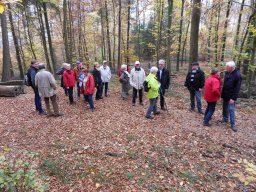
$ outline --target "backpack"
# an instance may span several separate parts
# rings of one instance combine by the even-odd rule
[[[30,71],[28,70],[24,77],[24,84],[27,86],[32,86],[31,76],[30,75]]]
[[[143,83],[144,89],[145,92],[149,92],[150,87],[149,89],[148,85],[148,81],[145,80]]]

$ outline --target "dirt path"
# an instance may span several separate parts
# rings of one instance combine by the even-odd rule
[[[49,176],[50,191],[243,191],[252,191],[256,189],[254,183],[247,186],[231,175],[237,172],[245,173],[244,168],[237,160],[246,159],[255,164],[256,136],[256,121],[255,108],[245,108],[237,104],[237,122],[238,132],[234,133],[227,125],[220,125],[216,122],[221,118],[221,106],[217,105],[217,110],[213,118],[213,127],[202,127],[202,115],[188,112],[189,101],[188,94],[182,85],[183,80],[182,76],[176,76],[173,80],[173,86],[167,98],[169,112],[165,112],[151,120],[144,119],[144,114],[147,108],[148,100],[144,97],[144,106],[131,106],[131,99],[126,101],[122,100],[119,93],[119,84],[116,80],[110,87],[110,96],[99,101],[95,101],[96,112],[92,113],[82,100],[78,100],[76,105],[71,106],[67,105],[67,99],[63,94],[61,89],[58,90],[60,107],[65,116],[58,118],[50,118],[39,116],[35,112],[33,102],[33,95],[29,90],[29,93],[15,98],[0,98],[0,142],[1,146],[7,146],[15,151],[25,150],[40,152],[41,166],[42,173]],[[53,172],[52,167],[48,165],[53,164],[57,171]]]

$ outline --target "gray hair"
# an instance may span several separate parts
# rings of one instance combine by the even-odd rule
[[[154,74],[158,72],[158,68],[154,66],[150,69],[150,73],[154,73]]]
[[[228,61],[230,62],[226,62],[226,66],[234,68],[236,67],[236,65],[234,61]]]
[[[161,64],[165,64],[165,60],[161,59],[160,59],[158,63]]]
[[[213,68],[211,71],[212,76],[213,75],[218,73],[219,72],[217,68]]]

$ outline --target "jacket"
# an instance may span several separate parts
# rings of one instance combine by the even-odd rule
[[[161,88],[164,89],[168,89],[170,85],[170,76],[169,71],[165,68],[162,69],[162,74],[160,79],[160,69],[158,69],[157,75],[157,79],[161,84]]]
[[[203,71],[199,68],[198,69],[192,70],[187,74],[186,79],[184,86],[186,86],[189,90],[198,91],[198,90],[203,88],[204,87],[205,79],[205,75]]]
[[[92,76],[89,72],[87,76],[88,77],[84,77],[88,79],[87,80],[85,86],[83,85],[81,88],[81,93],[87,95],[93,94],[95,90],[94,78],[93,75]]]
[[[36,74],[35,79],[35,84],[38,88],[39,94],[42,98],[49,97],[51,97],[57,93],[55,91],[57,87],[56,84],[56,82],[52,74],[44,69],[42,69]]]
[[[134,67],[131,71],[130,76],[130,85],[136,89],[142,89],[143,87],[143,82],[144,82],[146,77],[145,72],[143,68],[139,68],[139,70],[138,70],[135,68]]]
[[[150,73],[146,78],[145,81],[149,82],[148,83],[149,90],[147,94],[147,97],[150,99],[157,98],[159,95],[159,91],[160,85],[157,79],[156,75]]]
[[[74,74],[76,82],[79,82],[79,75],[82,71],[79,66],[76,66],[74,69]]]
[[[38,71],[37,69],[31,66],[30,67],[27,72],[27,75],[29,80],[31,84],[31,87],[34,89],[36,89],[35,82],[35,77]]]
[[[92,71],[95,83],[96,88],[97,87],[101,84],[102,84],[101,74],[100,71],[95,68],[94,69],[93,71]]]
[[[101,65],[100,70],[102,82],[105,82],[103,83],[108,82],[109,82],[111,78],[111,71],[108,65],[107,67],[106,65],[105,69],[103,65],[102,67]]]
[[[63,74],[63,79],[64,85],[66,88],[69,87],[74,87],[75,85],[75,79],[74,72],[71,70],[65,70]]]
[[[242,79],[239,70],[235,69],[235,70],[229,73],[227,71],[225,74],[221,97],[226,101],[229,101],[231,99],[235,101],[237,100],[238,96],[241,86]]]
[[[204,91],[204,97],[207,102],[217,102],[220,98],[221,93],[220,95],[221,80],[220,77],[217,75],[212,75],[206,79]]]

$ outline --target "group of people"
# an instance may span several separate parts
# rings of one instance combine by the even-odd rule
[[[195,99],[197,102],[197,109],[200,114],[204,114],[203,123],[204,126],[211,126],[210,121],[214,113],[217,102],[222,97],[222,114],[223,118],[219,121],[222,123],[227,123],[230,119],[231,129],[235,132],[237,132],[235,121],[235,103],[238,97],[241,85],[242,78],[240,73],[237,69],[234,61],[226,62],[226,66],[224,79],[223,86],[222,85],[221,77],[221,73],[215,68],[211,69],[211,74],[205,81],[205,76],[204,72],[200,68],[198,62],[193,62],[191,71],[187,75],[185,85],[188,89],[190,94],[190,100],[191,102],[190,111],[195,111]],[[202,109],[201,96],[204,87],[204,98],[207,103],[207,107],[204,113]]]
[[[240,89],[242,79],[239,70],[237,70],[234,61],[226,62],[226,66],[223,87],[220,75],[221,73],[215,68],[211,70],[211,74],[205,81],[205,75],[198,62],[192,62],[191,68],[186,77],[185,85],[189,91],[190,95],[190,112],[195,111],[195,99],[197,105],[198,113],[204,114],[203,123],[204,126],[211,126],[209,123],[214,113],[217,101],[222,97],[223,101],[223,119],[219,122],[226,123],[230,118],[231,129],[236,132],[235,119],[235,105]],[[147,76],[139,61],[135,61],[134,68],[130,70],[127,65],[122,65],[118,73],[118,78],[121,84],[121,98],[126,99],[129,95],[129,91],[132,87],[132,105],[135,106],[137,96],[139,96],[139,104],[143,106],[143,92],[147,92],[146,96],[149,100],[149,105],[145,117],[148,119],[153,119],[155,115],[161,114],[156,105],[159,97],[160,99],[160,106],[163,111],[167,110],[164,94],[170,85],[170,75],[168,70],[165,66],[165,61],[162,59],[158,61],[158,66],[151,67],[150,72]],[[78,93],[75,93],[79,99],[82,94],[85,101],[89,103],[90,109],[94,112],[95,110],[93,96],[96,88],[95,100],[103,99],[103,95],[108,98],[108,87],[112,76],[107,61],[103,61],[102,65],[95,63],[92,71],[89,71],[88,67],[84,66],[82,62],[77,61],[73,70],[70,64],[64,62],[60,69],[55,73],[61,76],[61,86],[68,97],[71,105],[75,104],[73,91]],[[31,65],[27,73],[28,84],[31,86],[35,94],[35,103],[36,109],[40,115],[45,115],[58,117],[64,115],[59,110],[56,92],[56,82],[52,74],[46,70],[44,64],[39,64],[36,60],[32,60]],[[201,99],[203,91],[207,106],[205,112],[203,112]],[[45,100],[46,112],[42,109],[41,98]],[[53,107],[53,113],[50,107],[50,99]]]

